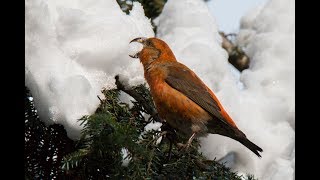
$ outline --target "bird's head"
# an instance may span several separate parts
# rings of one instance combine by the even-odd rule
[[[152,62],[157,61],[163,60],[168,61],[176,61],[176,59],[173,53],[169,47],[164,41],[157,38],[151,38],[139,37],[130,41],[130,43],[135,42],[141,43],[143,45],[143,49],[139,52],[134,55],[129,55],[130,57],[135,58],[139,58],[141,62],[144,66],[150,65]]]

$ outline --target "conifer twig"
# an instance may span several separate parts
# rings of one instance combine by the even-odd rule
[[[117,87],[117,89],[121,90],[131,96],[138,102],[142,105],[146,112],[152,116],[154,120],[158,122],[162,122],[162,121],[158,115],[156,109],[149,105],[147,101],[139,94],[133,89],[131,87],[127,87],[123,85],[119,79],[119,75],[116,75],[115,78],[116,82],[115,83]]]

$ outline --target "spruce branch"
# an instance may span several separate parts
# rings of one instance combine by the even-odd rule
[[[153,119],[158,122],[163,122],[158,115],[157,111],[156,110],[153,105],[150,105],[150,103],[146,101],[147,100],[143,97],[134,89],[130,87],[126,87],[119,79],[119,75],[116,75],[115,78],[116,82],[115,83],[118,89],[126,93],[134,98],[137,102],[141,104],[146,112],[146,113],[150,114]]]

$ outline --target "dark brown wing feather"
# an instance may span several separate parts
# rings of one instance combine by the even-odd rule
[[[189,68],[180,63],[172,63],[167,65],[168,74],[165,80],[168,85],[182,93],[197,104],[219,120],[224,124],[216,124],[214,120],[213,121],[209,121],[208,125],[215,128],[213,133],[215,133],[229,137],[238,141],[248,148],[253,152],[259,157],[262,156],[258,153],[263,151],[261,148],[247,139],[244,133],[237,128],[229,125],[231,124],[223,117],[221,113],[221,109],[218,104],[208,91],[206,86],[199,78],[196,74],[192,72]],[[176,64],[173,66],[171,65]]]
[[[185,95],[213,116],[217,117],[220,120],[224,123],[228,124],[228,123],[223,117],[221,113],[221,109],[218,104],[213,98],[202,81],[201,82],[200,78],[187,67],[180,63],[179,64],[178,62],[179,66],[175,65],[176,66],[168,65],[167,66],[168,74],[165,80],[165,82],[173,88],[179,91]]]

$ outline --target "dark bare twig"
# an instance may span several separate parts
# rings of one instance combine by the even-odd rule
[[[163,122],[161,118],[159,116],[156,110],[151,106],[148,103],[141,95],[137,93],[134,89],[126,87],[121,83],[119,79],[119,75],[116,75],[115,78],[116,82],[115,83],[118,89],[123,91],[131,96],[142,105],[146,112],[152,116],[155,121],[159,122]]]
[[[103,103],[102,99],[97,95],[97,97],[100,101],[100,103]]]
[[[232,33],[227,35],[222,32],[219,32],[219,33],[222,37],[223,41],[222,42],[222,47],[228,52],[229,56],[228,61],[235,67],[240,71],[242,71],[248,68],[249,68],[250,59],[249,58],[241,48],[233,44],[227,37],[230,36],[236,36],[236,34]]]

